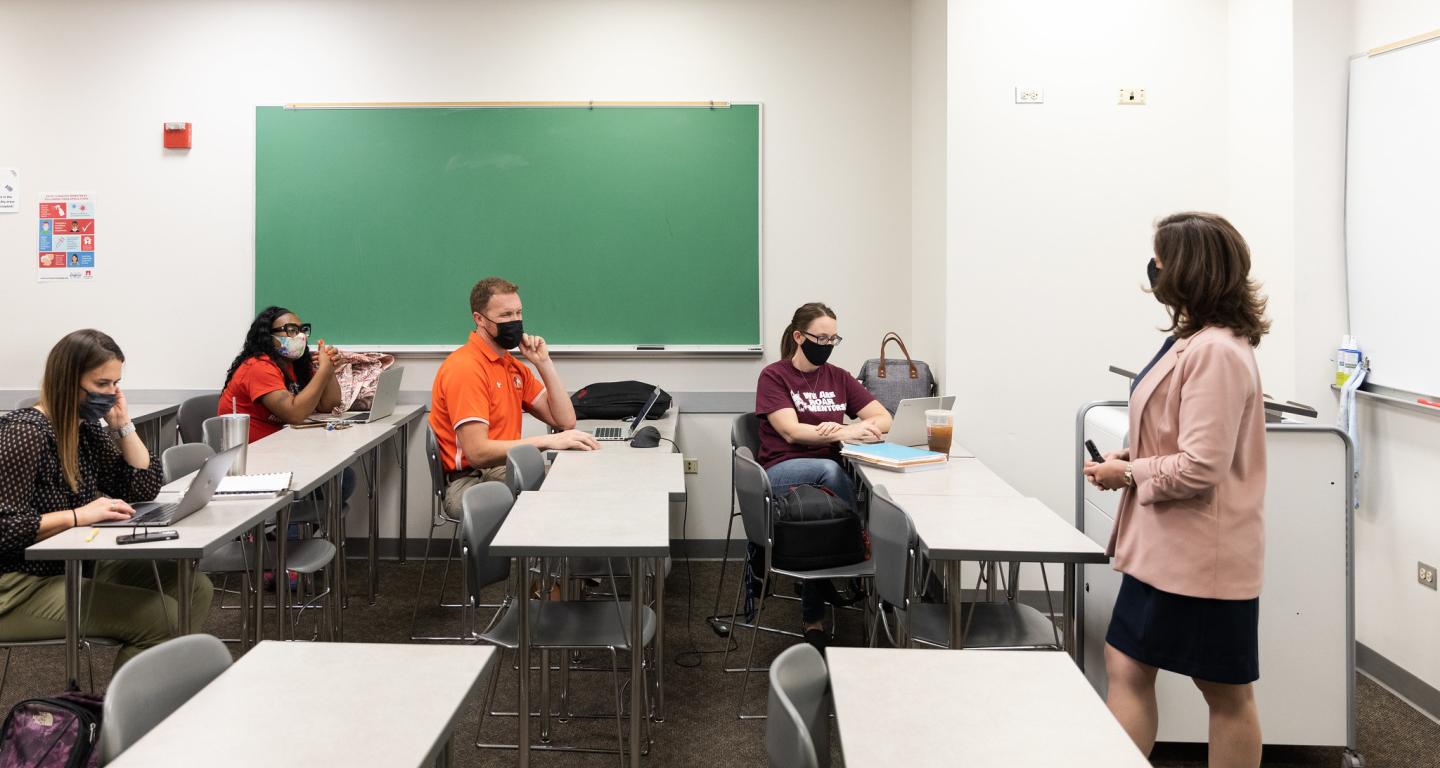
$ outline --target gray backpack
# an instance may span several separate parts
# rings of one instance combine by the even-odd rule
[[[903,341],[897,333],[889,332],[883,337],[879,359],[866,360],[857,377],[860,382],[893,415],[898,407],[899,402],[904,399],[936,396],[937,389],[935,380],[929,367],[925,362],[912,360]],[[892,340],[899,345],[904,358],[885,358],[885,349]]]

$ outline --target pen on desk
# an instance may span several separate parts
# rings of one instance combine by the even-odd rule
[[[1440,402],[1435,401],[1424,398],[1417,398],[1417,403],[1428,406],[1440,408]]]
[[[99,532],[99,528],[91,528],[89,533],[84,542],[90,542],[97,536]]]

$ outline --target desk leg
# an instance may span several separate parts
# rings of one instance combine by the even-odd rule
[[[368,604],[372,606],[376,604],[376,598],[379,587],[378,560],[379,520],[378,476],[379,454],[378,446],[369,454],[369,509],[368,532]]]
[[[195,561],[191,559],[180,559],[176,561],[177,575],[176,598],[177,607],[176,636],[190,634],[192,608],[191,603],[191,595],[193,591],[193,582],[195,571]]]
[[[644,559],[633,556],[630,560],[630,571],[632,578],[630,644],[631,651],[630,668],[631,675],[630,706],[630,768],[639,768],[642,732],[641,720],[648,715],[644,703],[643,663],[644,659],[643,634],[644,586]]]
[[[276,592],[277,641],[284,641],[291,626],[289,581],[285,565],[287,561],[288,533],[291,505],[285,505],[277,512],[277,522],[275,556],[273,573]],[[263,594],[263,581],[257,583],[257,589]]]
[[[519,678],[517,704],[518,736],[517,740],[518,768],[528,768],[530,763],[530,714],[529,688],[530,666],[530,641],[529,590],[528,585],[529,557],[519,557],[516,572],[517,583],[515,592],[517,603],[515,609],[519,610],[517,633]]]
[[[68,683],[75,685],[78,681],[78,673],[81,631],[81,609],[82,591],[81,562],[77,560],[65,560],[65,612],[66,634],[66,675]]]
[[[333,604],[333,641],[343,643],[343,610],[348,602],[348,590],[347,586],[348,570],[346,565],[344,500],[341,496],[342,490],[341,474],[336,474],[329,482],[329,487],[326,493],[332,532],[336,546],[336,566],[329,603]]]
[[[408,458],[409,422],[399,428],[399,440],[400,496],[398,530],[398,552],[399,560],[402,564],[406,562],[406,541],[408,490]]]
[[[1083,671],[1083,649],[1077,628],[1075,605],[1077,596],[1076,589],[1078,563],[1063,563],[1064,574],[1062,604],[1062,622],[1064,634],[1065,648]]]
[[[947,597],[949,601],[950,627],[950,648],[957,650],[963,648],[963,589],[961,577],[961,562],[957,560],[947,560],[944,564]]]
[[[264,536],[265,526],[263,520],[252,529],[254,545],[251,555],[252,559],[252,570],[251,585],[254,591],[253,598],[254,604],[253,633],[249,640],[252,646],[259,643],[264,637],[263,623],[264,611],[263,569],[264,559]]]
[[[665,722],[664,676],[665,664],[664,645],[664,625],[665,571],[663,559],[655,559],[654,596],[656,616],[655,655],[657,661],[655,670],[656,682],[655,717],[656,722]]]

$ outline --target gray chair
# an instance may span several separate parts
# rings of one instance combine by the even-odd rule
[[[409,635],[411,641],[451,641],[465,639],[460,635],[416,635],[419,608],[425,599],[424,586],[436,530],[447,525],[454,526],[450,537],[436,606],[440,608],[464,608],[464,603],[445,603],[445,594],[451,562],[454,558],[460,531],[460,521],[450,517],[445,510],[445,501],[449,482],[438,452],[438,444],[432,429],[427,425],[425,431],[425,448],[431,484],[431,519],[412,611]]]
[[[824,659],[815,648],[806,643],[790,647],[777,656],[769,669],[770,687],[765,740],[768,764],[772,768],[830,768],[829,728],[830,702],[828,672]]]
[[[545,476],[544,456],[538,448],[528,443],[521,443],[509,449],[506,456],[506,483],[514,496],[518,497],[521,492],[538,490],[543,483]]]
[[[18,400],[15,402],[14,409],[17,410],[33,407],[39,402],[39,396],[29,396]]]
[[[778,568],[774,564],[774,527],[773,508],[774,498],[768,476],[763,468],[754,461],[748,447],[735,449],[732,460],[742,524],[749,542],[764,549],[764,560],[759,597],[755,612],[747,660],[742,672],[743,678],[740,696],[740,719],[761,719],[763,715],[745,715],[742,709],[751,671],[765,671],[753,667],[755,649],[768,590],[772,576],[783,576],[799,581],[838,579],[868,579],[874,575],[874,563],[869,560],[849,565],[810,571],[802,571]],[[745,585],[742,578],[736,589],[734,613],[739,614],[740,602]]]
[[[178,442],[183,443],[194,443],[203,441],[203,421],[217,415],[220,393],[195,396],[187,399],[180,404],[177,415]]]
[[[107,690],[103,707],[99,749],[101,765],[112,761],[226,670],[232,662],[230,653],[221,641],[210,635],[194,634],[175,638],[138,654],[115,674]]]
[[[734,467],[732,462],[732,481],[731,508],[722,555],[720,575],[718,580],[712,616],[714,620],[728,619],[732,622],[731,626],[741,626],[754,629],[753,624],[739,620],[736,615],[724,616],[720,615],[723,588],[730,554],[734,523],[739,513],[734,491],[735,483]],[[732,422],[730,437],[732,453],[741,448],[747,449],[752,458],[759,455],[759,448],[761,417],[752,412],[738,414]],[[762,626],[762,631],[793,635],[797,634]],[[737,669],[724,669],[728,672],[738,672],[743,670]],[[743,560],[740,581],[744,581]],[[728,631],[720,630],[728,636]]]
[[[528,604],[531,618],[531,647],[543,650],[600,650],[610,654],[618,744],[614,753],[624,755],[623,712],[618,653],[630,650],[633,662],[649,667],[643,651],[653,643],[656,630],[656,613],[648,607],[643,608],[643,628],[638,649],[632,647],[629,619],[632,605],[627,601],[548,601],[531,599]],[[486,481],[467,490],[463,499],[462,548],[466,590],[467,636],[505,650],[518,650],[520,642],[513,581],[508,594],[482,630],[479,620],[480,592],[488,586],[508,580],[512,571],[509,559],[490,555],[489,547],[515,502],[505,484]],[[484,717],[491,713],[500,671],[510,665],[493,664],[486,697],[482,704],[476,735],[476,747],[513,750],[514,745],[485,743],[480,740]],[[538,744],[532,748],[556,751],[612,751]],[[647,718],[646,750],[648,745],[649,682],[647,672],[645,712],[630,714]]]
[[[248,636],[253,604],[250,600],[259,598],[251,583],[253,564],[251,554],[256,548],[241,538],[226,544],[215,552],[201,559],[196,567],[204,573],[224,575],[239,574],[241,579],[241,636]],[[304,538],[286,544],[286,570],[309,576],[323,571],[334,559],[336,550],[332,543],[319,538]],[[163,479],[167,484],[198,470],[215,452],[205,442],[180,444],[167,449],[161,456]],[[318,515],[318,505],[313,502],[299,502],[292,505],[292,509],[311,509],[310,515]]]
[[[874,583],[877,596],[893,610],[896,622],[893,632],[886,623],[886,633],[893,646],[905,648],[921,645],[938,648],[949,648],[949,605],[915,600],[915,582],[918,542],[913,525],[908,516],[884,491],[883,486],[871,497],[869,530],[875,571]],[[961,645],[967,649],[1058,649],[1062,647],[1056,623],[1037,610],[1012,599],[999,602],[974,601],[961,603],[966,625]],[[871,645],[877,644],[879,627],[886,622],[882,605],[869,632]],[[960,599],[960,595],[950,594],[949,600]]]

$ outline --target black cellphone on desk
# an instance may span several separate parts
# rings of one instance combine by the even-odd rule
[[[116,536],[116,545],[122,545],[179,539],[179,533],[174,530],[149,530],[147,531]]]
[[[1096,463],[1103,463],[1105,460],[1092,440],[1087,439],[1084,444],[1092,460]]]

